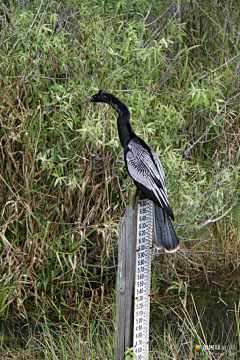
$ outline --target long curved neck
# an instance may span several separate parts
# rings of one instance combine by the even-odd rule
[[[135,132],[134,131],[131,126],[129,119],[123,116],[119,116],[117,120],[118,132],[121,144],[125,150],[129,142],[132,138],[136,136]]]
[[[111,97],[113,98],[109,98],[109,105],[113,107],[117,112],[119,115],[120,116],[128,117],[128,121],[130,118],[130,113],[128,107],[117,98],[115,97]]]
[[[130,124],[130,114],[129,110],[126,105],[116,98],[110,100],[109,105],[110,105],[118,112],[119,116],[117,120],[118,131],[121,144],[124,149],[126,148],[129,142],[132,138],[136,136],[136,135]]]

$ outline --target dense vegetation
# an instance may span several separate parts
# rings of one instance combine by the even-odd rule
[[[113,359],[115,285],[117,266],[117,238],[119,221],[132,197],[134,187],[124,168],[123,154],[118,138],[115,111],[103,104],[80,106],[79,102],[102,88],[114,93],[130,107],[132,127],[157,151],[165,169],[170,203],[176,215],[175,226],[181,242],[181,249],[174,255],[161,257],[154,262],[153,281],[153,303],[157,298],[160,287],[187,292],[186,284],[194,277],[203,278],[210,272],[228,274],[237,279],[239,275],[239,156],[240,129],[239,112],[240,80],[239,1],[150,1],[106,1],[52,0],[30,1],[4,0],[1,7],[0,37],[0,89],[1,93],[0,118],[0,316],[7,318],[14,315],[31,324],[31,319],[43,319],[44,336],[36,342],[33,333],[24,350],[19,346],[2,347],[3,358],[30,359],[36,358],[59,359]],[[157,342],[165,354],[152,349],[152,358],[173,358],[177,352],[167,335]],[[48,313],[53,310],[63,323],[61,333],[53,336],[48,328]],[[186,330],[187,341],[183,334],[178,342],[192,344],[192,338],[197,336],[194,328],[188,324]],[[75,311],[74,326],[67,321],[68,310]],[[236,319],[239,339],[239,307]]]

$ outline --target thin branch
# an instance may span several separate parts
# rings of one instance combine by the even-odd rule
[[[172,6],[175,2],[175,0],[174,0],[168,8],[156,19],[150,23],[145,25],[147,27],[152,25],[159,20],[170,10]]]
[[[151,3],[146,15],[144,19],[145,22],[149,16],[150,13],[152,8],[152,3]]]
[[[131,13],[126,13],[118,14],[115,16],[113,16],[108,19],[104,20],[105,21],[107,22],[113,19],[117,18],[121,16],[136,15],[138,15],[142,17],[143,19],[144,17],[144,15],[140,13],[130,12]]]
[[[214,223],[220,220],[226,216],[234,207],[238,202],[239,200],[238,198],[227,211],[220,216],[214,219],[211,219],[211,218],[205,221],[198,226],[198,228],[201,228],[209,224],[210,223]]]
[[[100,265],[95,265],[82,263],[81,266],[84,267],[88,268],[89,267],[94,268],[98,268],[103,270],[107,270],[114,269],[118,267],[118,265],[114,265],[109,267],[102,266]]]
[[[240,53],[238,53],[238,54],[229,60],[224,63],[224,64],[213,70],[205,74],[198,79],[194,82],[194,85],[199,81],[208,76],[216,72],[230,63],[240,56]]]

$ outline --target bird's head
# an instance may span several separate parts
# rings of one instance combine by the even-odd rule
[[[106,103],[111,104],[111,101],[114,97],[115,99],[114,95],[107,93],[102,90],[99,90],[99,92],[91,96],[92,97],[81,102],[82,105],[82,103],[93,102],[102,102]]]
[[[125,120],[128,124],[130,117],[130,113],[126,105],[123,103],[116,97],[112,94],[104,92],[103,90],[99,90],[99,92],[91,96],[91,98],[89,98],[79,103],[81,104],[89,102],[101,102],[106,103],[113,107],[118,113],[122,120],[123,122],[123,116]]]

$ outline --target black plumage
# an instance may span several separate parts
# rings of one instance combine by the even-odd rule
[[[119,137],[122,146],[124,150],[125,165],[129,174],[134,181],[137,187],[145,197],[153,201],[154,205],[154,240],[155,244],[158,249],[163,249],[167,252],[175,252],[179,247],[179,241],[170,219],[174,220],[173,212],[169,204],[168,199],[164,170],[158,157],[152,148],[139,137],[135,133],[132,128],[130,122],[130,113],[126,105],[113,95],[100,90],[97,94],[93,95],[91,98],[84,101],[81,103],[90,102],[103,102],[108,104],[114,108],[119,114],[117,121]]]

